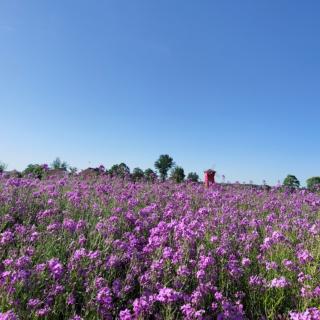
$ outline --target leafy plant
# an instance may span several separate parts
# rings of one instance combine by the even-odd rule
[[[67,171],[68,167],[69,167],[67,163],[68,162],[63,161],[62,162],[58,156],[52,163],[51,165],[52,169],[57,169],[55,170],[59,169],[62,170]]]
[[[0,161],[0,173],[6,170],[7,166],[4,162]]]
[[[144,178],[144,171],[141,169],[137,167],[138,168],[134,168],[132,172],[132,178],[134,181],[138,181]]]
[[[168,172],[174,165],[173,159],[168,155],[166,154],[162,155],[160,155],[158,160],[155,163],[155,167],[159,172],[161,180],[164,181],[166,180],[168,173]]]
[[[315,190],[316,188],[320,186],[320,177],[318,176],[314,176],[316,177],[312,177],[308,179],[307,178],[306,184],[307,182],[307,188],[311,190]]]
[[[121,164],[116,164],[111,167],[108,171],[108,175],[109,174],[113,176],[118,176],[124,178],[122,177],[129,176],[130,174],[130,170],[128,166],[124,163],[119,163]]]
[[[155,181],[157,177],[157,174],[150,168],[149,168],[145,170],[144,173],[145,179],[148,181]]]
[[[187,180],[194,182],[198,182],[199,181],[199,177],[197,173],[195,172],[190,172],[187,177]]]
[[[288,176],[284,179],[283,186],[284,186],[292,188],[298,188],[300,187],[300,183],[298,179],[293,175],[286,175]]]
[[[184,180],[185,176],[184,169],[182,167],[178,166],[177,166],[173,168],[171,172],[170,178],[175,181],[175,182],[180,183]]]
[[[76,174],[78,170],[76,167],[71,167],[70,165],[69,170],[71,174]]]
[[[23,171],[23,175],[28,175],[30,174],[40,179],[43,177],[46,171],[46,169],[43,165],[37,164],[29,164],[25,170]]]

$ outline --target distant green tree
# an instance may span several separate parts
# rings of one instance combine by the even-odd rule
[[[124,163],[119,163],[121,164],[116,164],[111,167],[108,171],[108,175],[109,174],[113,176],[115,176],[124,177],[130,175],[130,170],[128,166]]]
[[[298,179],[293,175],[286,175],[288,176],[284,179],[283,183],[283,187],[284,186],[292,188],[298,188],[300,187],[300,183]]]
[[[63,163],[58,156],[52,163],[51,165],[52,169],[57,169],[55,170],[59,169],[62,170],[67,171],[68,167],[68,166],[67,162],[63,161]]]
[[[112,176],[116,176],[119,170],[118,169],[119,165],[117,164],[114,165],[113,164],[109,170],[107,170],[108,174],[110,174]]]
[[[124,176],[122,177],[130,175],[130,170],[128,166],[124,163],[120,163],[118,168],[120,176]]]
[[[150,168],[146,169],[144,172],[144,176],[147,181],[155,181],[157,177],[157,174]]]
[[[314,190],[318,187],[320,187],[320,177],[318,176],[314,177],[312,177],[308,179],[307,178],[306,184],[307,182],[307,188],[310,190]]]
[[[133,169],[132,174],[132,178],[134,181],[138,181],[144,178],[144,171],[138,167],[137,167]]]
[[[187,180],[194,182],[198,182],[199,181],[199,177],[197,173],[193,172],[190,172],[187,177]]]
[[[25,170],[23,171],[23,175],[27,175],[31,174],[36,177],[40,179],[43,177],[46,171],[46,168],[44,166],[37,164],[29,164]]]
[[[76,174],[78,170],[76,167],[71,167],[70,165],[69,170],[71,174]]]
[[[173,159],[168,155],[166,154],[164,155],[160,155],[158,160],[154,163],[155,167],[159,172],[161,180],[164,181],[166,180],[168,173],[168,172],[174,165]]]
[[[185,177],[184,169],[182,167],[178,166],[177,166],[173,168],[171,172],[170,178],[176,182],[179,183],[183,181]]]
[[[4,162],[0,161],[0,173],[1,173],[6,170],[7,166]]]

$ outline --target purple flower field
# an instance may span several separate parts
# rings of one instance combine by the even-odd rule
[[[250,188],[239,185],[216,185],[207,189],[196,183],[134,183],[127,180],[105,176],[52,178],[47,180],[6,178],[2,176],[0,180],[0,319],[74,319],[220,319],[297,319],[320,320],[320,196],[305,190],[284,191],[279,188],[268,190]]]

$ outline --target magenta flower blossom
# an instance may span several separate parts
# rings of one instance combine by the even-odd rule
[[[49,306],[46,306],[42,308],[37,310],[36,313],[37,316],[41,318],[41,317],[45,317],[50,313],[51,309]]]
[[[0,312],[0,320],[17,320],[19,319],[15,313],[11,310],[3,313]]]
[[[63,267],[61,263],[60,263],[58,259],[54,258],[48,261],[48,263],[49,270],[50,270],[52,274],[55,279],[60,279],[62,277],[63,271]]]
[[[75,298],[76,297],[72,294],[69,294],[67,297],[67,302],[66,300],[67,304],[68,305],[74,305],[76,301]]]
[[[215,292],[214,296],[217,301],[221,301],[223,298],[223,294],[220,292]]]
[[[301,264],[305,264],[313,260],[313,258],[311,254],[310,254],[308,250],[301,250],[297,252],[297,256]]]
[[[313,296],[317,298],[320,298],[320,286],[317,286],[313,291]]]
[[[39,273],[43,272],[46,268],[46,264],[44,263],[42,263],[35,266],[35,268],[36,272]]]
[[[110,289],[107,287],[102,287],[102,288],[98,290],[96,299],[99,304],[104,308],[107,309],[111,309],[112,307],[112,297]]]
[[[272,279],[269,285],[272,288],[284,288],[288,286],[289,286],[289,282],[287,281],[285,277],[282,276],[278,278],[274,278],[273,281]]]
[[[196,311],[191,305],[191,304],[187,303],[189,304],[186,304],[182,306],[181,305],[181,310],[185,318],[185,319],[189,320],[194,319],[194,314],[195,316]]]
[[[250,265],[251,264],[251,260],[250,259],[245,257],[246,258],[243,258],[241,262],[242,266],[246,267]]]
[[[277,263],[272,261],[270,262],[267,261],[266,264],[266,269],[269,270],[277,270],[278,266]]]
[[[165,304],[170,303],[177,301],[180,297],[180,294],[171,288],[161,288],[156,298],[156,300]]]
[[[316,308],[310,308],[303,312],[289,312],[290,318],[292,320],[319,320],[320,318],[320,309]]]
[[[160,182],[154,176],[154,181],[135,180],[129,175],[118,177],[95,168],[83,173],[38,179],[33,177],[11,178],[0,175],[0,297],[0,320],[31,317],[39,319],[53,319],[60,316],[70,320],[81,320],[87,317],[109,320],[162,319],[168,316],[177,319],[210,319],[235,320],[268,318],[319,319],[319,311],[316,307],[320,296],[320,275],[318,266],[317,241],[320,234],[320,194],[304,190],[285,190],[279,187],[268,189],[264,187],[228,184],[217,184],[205,189],[202,184],[188,182],[177,184],[172,181]]]
[[[63,221],[63,227],[70,232],[74,232],[75,231],[77,227],[77,223],[73,220],[68,218]]]
[[[119,316],[120,320],[133,320],[134,318],[131,313],[130,310],[126,309],[121,311],[120,312]]]
[[[76,315],[71,318],[69,319],[72,320],[85,320],[83,318],[78,315]]]
[[[10,243],[14,240],[14,233],[8,230],[0,234],[0,245],[6,245]]]
[[[149,295],[147,296],[143,296],[134,300],[133,303],[133,309],[136,316],[138,316],[149,312],[149,311],[152,307],[156,299],[157,298],[153,295]]]
[[[249,283],[252,286],[264,286],[266,284],[266,280],[263,278],[259,276],[255,275],[256,276],[250,276]]]
[[[37,299],[30,299],[28,302],[28,306],[32,309],[36,308],[41,304],[41,300],[36,298]]]

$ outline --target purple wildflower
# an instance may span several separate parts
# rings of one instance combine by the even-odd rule
[[[0,320],[18,320],[18,318],[16,314],[11,310],[3,313],[0,312]]]
[[[171,288],[161,288],[156,298],[159,302],[161,302],[165,304],[177,301],[180,297],[180,294]]]
[[[61,263],[60,263],[58,259],[54,258],[48,261],[48,266],[52,274],[55,279],[60,279],[62,277],[63,271],[63,267]]]
[[[319,320],[320,318],[320,309],[316,308],[310,308],[303,312],[289,312],[290,318],[292,320]]]
[[[131,313],[130,310],[126,309],[121,311],[120,312],[119,316],[120,320],[130,320],[134,319],[134,318]]]
[[[111,309],[112,307],[112,297],[110,289],[107,287],[102,287],[102,288],[98,290],[98,291],[96,299],[99,304],[104,308],[107,309]]]
[[[289,282],[287,281],[285,277],[282,276],[278,278],[274,278],[273,281],[272,279],[269,285],[272,288],[284,288],[288,286],[289,284]]]

